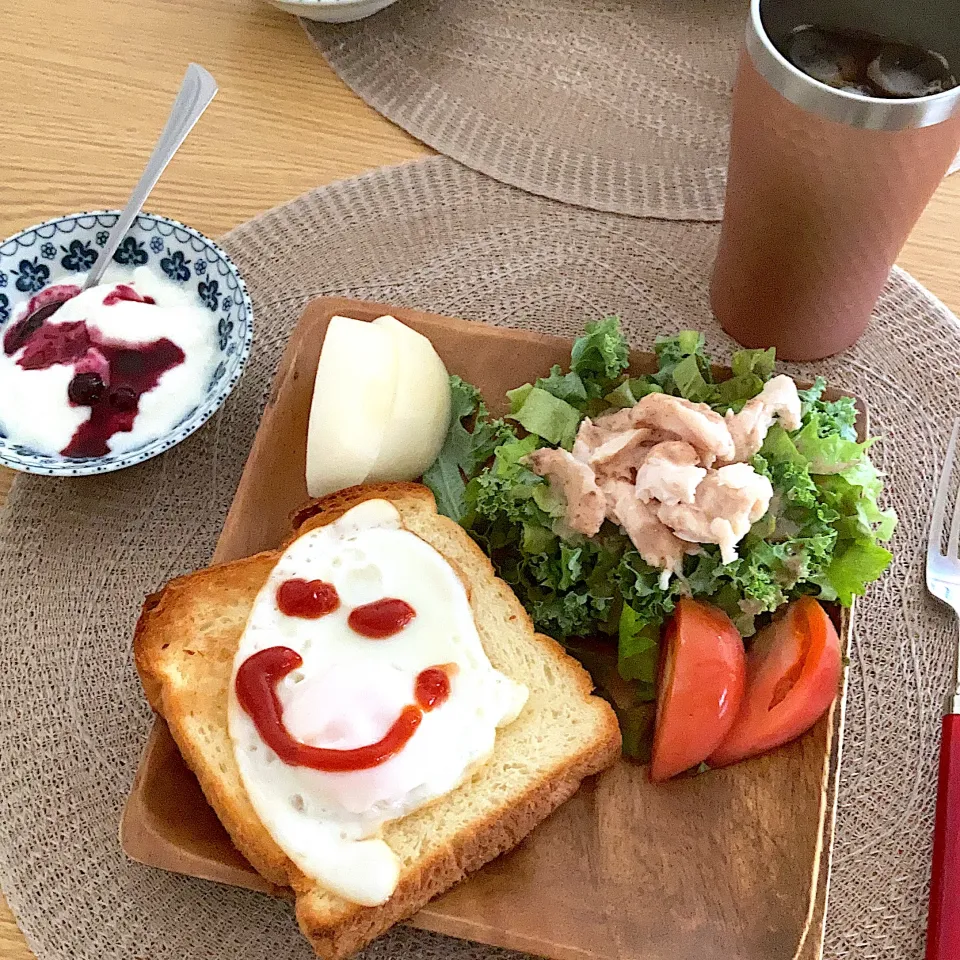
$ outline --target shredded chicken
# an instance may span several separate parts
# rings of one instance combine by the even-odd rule
[[[778,375],[767,382],[756,399],[762,400],[772,415],[776,416],[785,430],[789,432],[801,428],[802,407],[795,382],[787,375]]]
[[[588,463],[594,451],[610,439],[615,434],[608,430],[600,423],[595,423],[588,416],[580,424],[572,450],[573,457],[584,463]]]
[[[630,480],[634,478],[639,467],[643,464],[654,445],[650,440],[654,432],[644,428],[640,428],[615,434],[593,451],[589,460],[589,464],[596,474],[598,482],[608,478]]]
[[[724,564],[737,559],[737,546],[753,524],[767,512],[773,492],[770,482],[745,462],[759,450],[773,421],[777,420],[789,431],[800,428],[801,408],[795,384],[788,376],[771,378],[757,397],[748,402],[738,414],[718,415],[709,406],[662,394],[649,394],[633,406],[582,421],[571,454],[562,449],[541,449],[530,455],[527,462],[534,471],[559,489],[566,502],[566,522],[571,529],[587,536],[596,535],[606,518],[621,526],[646,562],[663,570],[662,584],[681,571],[684,554],[696,551],[698,543],[718,543]]]
[[[654,393],[643,397],[633,409],[636,422],[671,435],[692,445],[697,450],[702,467],[711,467],[716,460],[731,460],[735,454],[735,446],[725,419],[705,404],[698,404],[662,393]]]
[[[604,495],[605,501],[605,511],[607,519],[616,524],[620,523],[617,510],[618,503],[621,497],[633,495],[634,489],[633,485],[627,481],[618,479],[609,479],[602,484],[600,488]]]
[[[760,450],[769,429],[776,418],[787,432],[799,429],[801,422],[801,404],[795,382],[788,376],[780,375],[768,381],[758,395],[747,402],[739,413],[728,412],[725,421],[735,444],[735,452],[729,462],[742,462],[749,459]]]
[[[634,428],[637,424],[635,412],[637,406],[624,408],[619,410],[606,412],[597,417],[593,424],[598,429],[608,434]]]
[[[635,484],[636,496],[645,503],[656,500],[669,505],[693,503],[697,487],[707,474],[707,470],[699,466],[699,455],[694,447],[684,441],[666,441],[654,446],[637,472]]]
[[[708,473],[698,486],[693,504],[661,505],[657,511],[659,519],[670,528],[680,539],[692,542],[719,544],[723,563],[730,563],[737,559],[737,545],[753,524],[767,512],[773,491],[769,480],[754,471],[750,465],[739,463],[726,466]]]
[[[564,449],[543,448],[535,451],[527,457],[527,462],[533,471],[559,487],[567,505],[566,522],[572,529],[586,536],[593,536],[598,532],[603,522],[606,510],[606,501],[597,484],[595,475],[590,467],[576,459]]]
[[[662,570],[661,584],[665,589],[671,575],[681,573],[684,555],[690,549],[658,518],[655,504],[643,502],[636,498],[634,486],[623,481],[611,481],[603,486],[610,508],[610,518],[619,524],[637,549],[644,561]]]

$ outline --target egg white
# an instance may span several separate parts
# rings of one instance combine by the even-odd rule
[[[527,689],[494,669],[482,648],[465,588],[448,562],[431,546],[403,527],[397,509],[385,500],[364,501],[331,524],[301,536],[283,554],[255,601],[235,658],[229,703],[229,729],[242,781],[259,818],[278,845],[304,873],[350,901],[372,906],[388,900],[399,878],[399,859],[379,836],[383,824],[406,815],[456,788],[491,755],[497,728],[514,720],[526,701]],[[345,750],[381,740],[405,705],[415,703],[413,688],[417,674],[430,667],[452,663],[450,697],[441,705],[425,713],[413,737],[397,755],[372,769],[335,774],[286,764],[265,744],[235,695],[236,671],[252,654],[275,645],[298,651],[304,664],[277,684],[286,727],[295,738],[313,745]],[[338,610],[317,620],[284,616],[277,607],[276,590],[288,578],[327,581],[335,586],[342,602]],[[373,641],[354,632],[346,621],[351,609],[384,597],[406,600],[417,614],[397,636]]]

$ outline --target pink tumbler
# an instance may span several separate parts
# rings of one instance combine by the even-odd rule
[[[861,38],[861,46],[885,38],[938,54],[945,70],[960,71],[960,2],[951,0],[752,0],[746,42],[735,83],[726,206],[711,289],[711,306],[723,328],[743,346],[774,347],[783,360],[821,359],[851,346],[862,335],[891,268],[908,235],[960,148],[960,87],[942,83],[942,91],[910,97],[917,87],[901,86],[903,56],[885,76],[894,94],[855,81],[856,62],[845,54],[825,58],[826,30]],[[811,55],[810,71],[826,78],[820,81],[791,63],[791,43],[801,36],[809,48],[811,23],[823,39]]]

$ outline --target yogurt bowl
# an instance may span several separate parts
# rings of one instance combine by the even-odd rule
[[[143,462],[167,450],[193,433],[219,409],[242,373],[252,343],[252,305],[243,280],[227,254],[212,241],[176,220],[143,212],[120,245],[100,285],[76,296],[117,220],[118,211],[95,211],[56,218],[25,230],[0,244],[0,465],[35,474],[77,476],[110,472]],[[64,304],[39,326],[24,321],[38,306],[57,299]]]

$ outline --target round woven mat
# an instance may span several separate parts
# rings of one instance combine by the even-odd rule
[[[715,220],[722,218],[731,86],[749,5],[748,0],[402,0],[376,16],[352,24],[328,25],[303,20],[305,29],[341,78],[381,114],[440,152],[501,181],[540,195],[599,210],[670,219]]]
[[[501,185],[442,157],[372,174],[307,195],[231,232],[223,242],[247,279],[256,309],[256,343],[248,371],[219,415],[191,439],[153,462],[107,477],[66,480],[19,478],[0,525],[0,882],[40,960],[183,960],[290,960],[309,956],[286,903],[129,864],[118,848],[117,824],[151,720],[131,663],[130,633],[145,594],[170,578],[207,562],[238,480],[280,351],[304,304],[314,296],[338,294],[396,302],[504,325],[575,335],[587,318],[621,313],[634,344],[648,344],[656,333],[690,325],[703,328],[718,355],[730,348],[707,311],[706,286],[717,230],[713,226],[630,219],[556,204]],[[901,513],[894,569],[872,592],[857,616],[826,957],[831,958],[915,958],[921,949],[932,826],[939,700],[946,686],[956,629],[924,595],[921,538],[952,410],[960,409],[960,329],[951,315],[906,275],[896,272],[883,296],[874,326],[850,355],[800,372],[821,371],[868,400],[874,430],[887,438],[878,453],[891,477],[891,500]],[[500,952],[400,927],[368,950],[367,958],[491,958]]]

